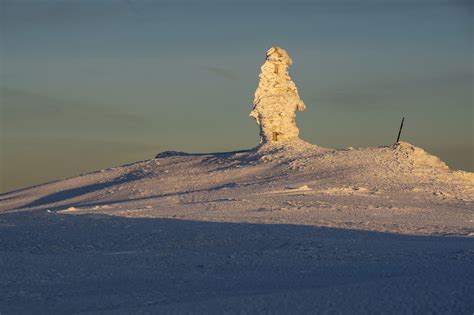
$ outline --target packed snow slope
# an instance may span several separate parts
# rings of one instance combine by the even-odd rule
[[[100,171],[0,195],[0,313],[63,313],[78,312],[101,313],[121,311],[125,313],[156,312],[171,313],[295,313],[333,312],[340,313],[472,313],[474,309],[474,206],[474,173],[458,171],[453,172],[439,159],[408,143],[387,147],[336,150],[323,148],[297,140],[289,144],[267,144],[252,150],[214,154],[160,153],[155,159]]]

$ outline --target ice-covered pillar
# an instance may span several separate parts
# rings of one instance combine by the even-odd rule
[[[272,47],[267,52],[265,61],[261,68],[261,72],[259,76],[259,83],[255,93],[255,97],[252,110],[250,116],[255,118],[260,128],[260,143],[263,144],[268,142],[275,143],[281,143],[290,141],[293,139],[298,139],[299,129],[297,128],[295,119],[297,110],[301,111],[305,110],[305,105],[300,98],[295,84],[291,79],[288,73],[288,68],[292,64],[292,60],[284,49],[277,47]]]

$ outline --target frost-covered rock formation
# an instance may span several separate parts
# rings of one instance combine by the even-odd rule
[[[291,79],[288,73],[288,68],[292,64],[292,60],[284,49],[277,47],[272,47],[267,52],[265,61],[261,68],[260,79],[259,84],[256,90],[253,104],[254,106],[250,116],[255,118],[260,128],[260,143],[283,143],[298,140],[299,130],[296,125],[295,119],[297,110],[301,111],[305,110],[305,105],[300,98],[295,84]]]

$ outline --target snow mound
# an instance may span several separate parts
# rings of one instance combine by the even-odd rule
[[[300,159],[306,156],[310,156],[316,154],[321,154],[330,151],[330,149],[323,148],[305,141],[298,138],[279,142],[267,142],[263,143],[250,152],[249,155],[257,157],[259,161],[266,162],[281,162],[281,163]]]
[[[446,171],[448,170],[448,166],[440,159],[437,157],[428,153],[422,149],[413,145],[409,143],[403,142],[394,145],[394,158],[399,164],[402,167],[417,169],[431,168]]]

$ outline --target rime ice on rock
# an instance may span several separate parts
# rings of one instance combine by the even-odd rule
[[[260,128],[260,143],[281,143],[288,142],[292,140],[298,140],[299,130],[296,125],[295,119],[297,110],[301,111],[305,110],[305,105],[300,98],[295,84],[291,79],[288,73],[288,68],[292,64],[292,60],[284,49],[277,47],[272,47],[267,52],[265,61],[261,68],[261,72],[259,76],[260,81],[255,93],[254,106],[250,116],[255,118]]]

